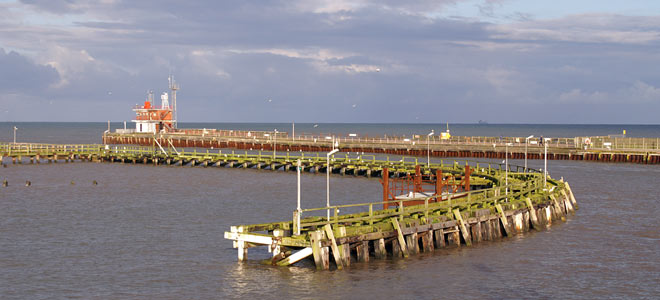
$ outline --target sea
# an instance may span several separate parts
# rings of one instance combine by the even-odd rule
[[[635,164],[574,161],[549,161],[548,170],[553,178],[562,178],[570,183],[579,205],[578,212],[548,229],[466,247],[441,250],[400,259],[372,260],[367,263],[353,263],[345,270],[317,271],[309,260],[292,267],[275,267],[259,264],[270,255],[262,248],[250,248],[247,262],[237,263],[237,252],[223,235],[233,225],[289,220],[296,205],[296,173],[254,170],[77,162],[72,163],[11,165],[5,157],[5,167],[0,167],[0,180],[7,180],[9,186],[0,188],[0,299],[450,299],[657,299],[660,294],[660,166]],[[477,136],[536,136],[555,137],[600,136],[627,132],[627,136],[660,138],[660,125],[535,125],[513,124],[449,124],[452,135]],[[15,125],[17,142],[64,143],[100,143],[102,132],[108,129],[108,123],[76,123],[0,122],[0,142],[13,142]],[[424,134],[433,128],[436,132],[446,130],[447,124],[302,124],[295,124],[296,133],[354,133],[371,136]],[[381,201],[381,191],[379,180],[348,176],[333,176],[330,180],[332,205]],[[325,175],[302,174],[302,208],[325,206]],[[254,123],[181,123],[179,127],[292,131],[292,124]],[[529,161],[531,168],[542,168],[543,161]],[[110,123],[110,129],[123,128],[124,123]],[[512,164],[522,165],[523,161],[511,160]]]

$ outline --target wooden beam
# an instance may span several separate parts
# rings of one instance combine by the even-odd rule
[[[277,263],[278,266],[287,266],[295,263],[313,254],[313,250],[312,247],[307,247],[285,258]]]
[[[571,198],[567,195],[566,190],[561,190],[561,192],[564,197],[563,203],[564,203],[567,213],[570,212],[574,212],[574,209],[571,203],[570,199]]]
[[[334,258],[338,269],[343,269],[343,264],[341,255],[342,253],[340,252],[336,242],[332,228],[330,224],[326,224],[324,227],[327,236],[331,242],[331,246]]]
[[[409,257],[408,253],[406,243],[403,235],[400,228],[398,220],[397,221],[396,217],[390,219],[393,225],[395,230],[397,233],[397,240],[400,247],[402,253],[405,258]]]
[[[460,229],[461,227],[461,232],[465,241],[467,246],[471,246],[471,239],[469,231],[467,229],[466,225],[463,220],[462,216],[459,209],[455,209],[454,208],[453,213],[456,219],[459,223]]]
[[[504,228],[507,236],[512,236],[511,230],[507,220],[507,218],[501,205],[502,204],[496,204],[495,206],[498,212],[502,225]]]

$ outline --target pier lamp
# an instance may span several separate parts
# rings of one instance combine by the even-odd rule
[[[508,195],[508,172],[509,168],[508,163],[508,146],[512,145],[512,143],[506,143],[505,146],[505,195],[509,196]],[[508,196],[506,199],[507,199],[508,202]]]
[[[16,144],[16,132],[18,128],[15,126],[13,128],[14,137],[13,135],[13,143]]]
[[[297,222],[298,226],[297,226],[295,234],[300,236],[300,221],[302,212],[301,207],[301,183],[300,179],[301,173],[301,161],[299,158],[297,161],[297,168],[296,166],[297,172],[297,213],[296,218],[297,216]]]
[[[330,168],[330,157],[339,151],[339,149],[335,149],[327,153],[327,157],[326,176],[326,182],[327,186],[326,191],[326,199],[327,215],[327,219],[329,223],[330,217],[330,190],[329,186]]]
[[[278,130],[276,129],[274,129],[273,138],[273,159],[277,158],[276,157],[276,141]]]
[[[547,152],[548,142],[552,141],[551,140],[551,138],[544,138],[544,178],[544,188],[546,188],[547,184]]]
[[[524,165],[525,169],[525,173],[527,173],[527,159],[528,147],[529,139],[533,138],[534,136],[535,135],[531,135],[525,138],[525,160]]]
[[[430,168],[430,136],[433,136],[434,134],[434,130],[433,130],[428,134],[427,135],[427,168]]]

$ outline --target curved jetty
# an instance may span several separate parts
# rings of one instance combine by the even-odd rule
[[[293,220],[273,223],[232,226],[230,231],[225,233],[225,238],[233,241],[234,247],[238,249],[238,261],[247,260],[248,247],[266,246],[273,258],[267,263],[282,266],[290,265],[312,255],[317,269],[329,269],[332,264],[339,269],[350,265],[353,260],[365,262],[372,258],[404,257],[421,252],[432,252],[438,248],[466,245],[483,241],[493,240],[522,233],[531,229],[540,230],[559,220],[565,220],[565,216],[577,209],[577,204],[568,183],[543,177],[541,173],[508,172],[508,185],[505,184],[505,168],[483,168],[475,167],[469,178],[486,180],[489,187],[452,194],[439,194],[420,198],[388,200],[381,202],[333,206],[293,211]],[[426,171],[442,170],[460,176],[473,167],[456,164],[451,168],[432,163]],[[305,215],[327,211],[332,212],[330,217]],[[340,210],[359,210],[352,214],[340,214]],[[397,208],[380,209],[391,205]]]
[[[439,248],[460,246],[519,234],[532,229],[541,230],[576,210],[577,203],[568,183],[522,167],[499,164],[458,161],[434,163],[421,163],[415,157],[377,157],[373,155],[360,155],[355,157],[345,154],[328,155],[316,153],[239,152],[228,150],[180,151],[172,147],[135,147],[91,145],[12,144],[0,143],[0,163],[8,156],[13,163],[72,162],[76,160],[141,164],[217,167],[251,168],[275,171],[305,171],[380,178],[383,189],[383,201],[293,210],[292,219],[273,223],[230,226],[230,231],[225,233],[225,238],[232,240],[240,261],[247,260],[248,248],[263,246],[273,255],[266,263],[282,266],[290,265],[312,256],[318,269],[342,268],[350,265],[352,261],[368,261],[372,258],[404,257],[421,252],[431,252]]]

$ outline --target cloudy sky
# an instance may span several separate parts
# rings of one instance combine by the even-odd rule
[[[0,0],[0,121],[121,121],[133,118],[132,106],[145,100],[148,89],[158,94],[166,90],[168,74],[172,73],[182,89],[177,93],[180,122],[328,122],[473,123],[483,119],[491,123],[597,123],[660,124],[660,1],[558,0],[416,0],[263,0],[259,1],[95,0]]]

